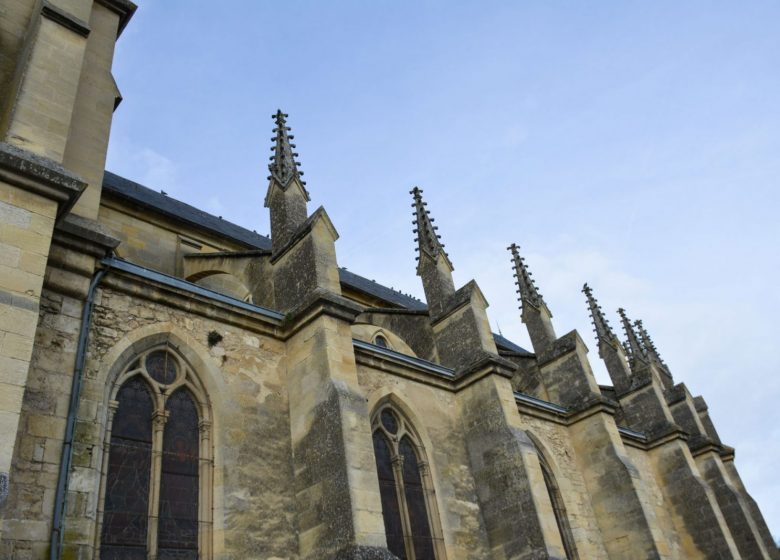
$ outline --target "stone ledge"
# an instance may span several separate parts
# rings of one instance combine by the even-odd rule
[[[225,258],[233,258],[237,259],[270,256],[271,250],[261,249],[256,250],[238,251],[218,251],[206,253],[190,253],[183,256],[184,259],[193,260],[202,259]]]
[[[60,221],[55,228],[55,240],[66,246],[86,253],[98,258],[104,257],[119,245],[120,241],[104,226],[96,221],[76,215],[69,214]]]
[[[227,303],[228,297],[193,284],[192,286],[197,292],[187,289],[187,282],[171,277],[178,285],[162,283],[110,265],[105,260],[109,272],[104,278],[101,285],[144,301],[160,304],[170,308],[180,310],[209,319],[239,327],[251,332],[280,339],[280,329],[281,315],[269,310],[254,310]],[[216,297],[207,296],[211,291]],[[279,320],[271,315],[279,315]],[[162,277],[168,276],[157,273]]]
[[[117,38],[119,37],[137,9],[137,5],[128,0],[96,0],[97,3],[118,14],[120,18],[117,33]]]
[[[58,203],[58,219],[65,215],[75,203],[86,187],[85,181],[56,162],[48,158],[33,153],[13,145],[0,141],[0,180],[5,181],[12,185],[54,201]]]
[[[327,315],[347,322],[351,325],[357,316],[362,312],[362,306],[340,295],[333,293],[322,288],[317,288],[305,300],[286,314],[282,323],[283,339],[288,339],[309,323],[322,315]]]
[[[517,368],[515,364],[494,354],[484,353],[484,355],[478,358],[471,363],[465,366],[456,369],[454,378],[455,390],[458,391],[486,376],[494,374],[511,379]]]
[[[334,560],[397,560],[399,559],[386,548],[362,545],[348,545],[337,552],[334,556]]]
[[[89,36],[91,30],[88,23],[71,14],[59,7],[52,4],[48,0],[43,0],[41,11],[42,16],[68,29],[85,38]]]

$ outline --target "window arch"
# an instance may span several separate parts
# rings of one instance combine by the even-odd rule
[[[550,464],[542,450],[541,445],[533,435],[529,434],[528,435],[536,450],[542,472],[544,482],[552,506],[553,512],[566,555],[567,560],[578,560],[579,557],[577,553],[566,510],[559,487]]]
[[[211,558],[211,487],[212,469],[209,407],[201,384],[188,364],[168,346],[159,346],[141,353],[120,375],[112,389],[103,453],[103,472],[96,538],[101,560],[145,560],[149,558],[160,560],[194,560]]]
[[[385,348],[391,349],[390,343],[389,343],[387,338],[383,334],[379,333],[375,335],[373,342],[376,346],[379,346]]]
[[[388,402],[379,407],[372,417],[372,427],[373,441],[387,543],[390,551],[402,560],[441,560],[445,558],[442,535],[438,520],[438,514],[430,472],[420,440],[407,420]]]

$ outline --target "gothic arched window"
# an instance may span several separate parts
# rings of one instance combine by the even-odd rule
[[[529,436],[536,448],[546,488],[552,507],[555,519],[564,548],[567,560],[577,560],[579,559],[574,542],[574,539],[568,522],[568,518],[563,500],[556,480],[547,459],[541,449],[540,445],[533,436]]]
[[[433,488],[427,463],[424,458],[423,447],[408,422],[388,403],[378,409],[372,420],[373,441],[386,536],[389,550],[402,560],[443,560],[444,553]]]
[[[99,516],[101,526],[98,535],[101,560],[145,560],[149,558],[160,560],[195,560],[209,558],[210,506],[208,502],[211,471],[208,408],[201,385],[185,362],[169,349],[159,347],[143,353],[120,375],[115,387],[115,399],[110,401],[104,456],[105,472],[101,492],[103,506]]]

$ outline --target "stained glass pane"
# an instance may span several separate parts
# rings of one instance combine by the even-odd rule
[[[115,414],[110,444],[109,462],[106,483],[106,493],[101,540],[101,558],[108,560],[145,560],[147,555],[147,536],[149,485],[151,468],[152,426],[153,402],[146,385],[142,379],[135,377],[124,384],[117,396],[119,407]]]
[[[435,560],[434,549],[425,500],[425,496],[418,464],[418,459],[412,443],[408,437],[404,437],[399,446],[399,451],[403,458],[403,479],[415,553],[416,560]]]
[[[388,547],[390,551],[402,560],[407,559],[404,543],[400,512],[397,495],[396,483],[393,472],[391,451],[385,438],[379,431],[373,433],[373,440],[379,483],[383,517]]]
[[[382,424],[387,431],[392,434],[396,433],[398,429],[398,423],[394,413],[388,409],[384,409],[381,413],[381,418]]]
[[[169,384],[174,382],[177,376],[177,367],[174,358],[170,356],[169,352],[162,350],[157,350],[152,352],[147,356],[145,364],[147,372],[156,381],[163,384]]]
[[[199,418],[195,404],[186,390],[180,389],[171,395],[166,404],[169,415],[164,431],[158,533],[159,559],[197,559],[198,535],[198,518]]]

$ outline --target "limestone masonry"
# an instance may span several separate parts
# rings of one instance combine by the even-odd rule
[[[6,0],[0,8],[0,510],[0,559],[43,559],[437,559],[780,559],[762,515],[734,468],[734,449],[720,441],[704,400],[676,381],[642,323],[620,309],[621,336],[611,327],[587,284],[582,298],[593,319],[599,356],[605,362],[614,386],[597,385],[580,333],[556,334],[549,309],[515,244],[508,249],[532,352],[490,332],[485,298],[475,280],[459,288],[420,188],[410,191],[424,303],[338,267],[336,248],[337,230],[323,207],[311,212],[285,113],[273,114],[274,139],[265,205],[270,213],[271,238],[261,236],[104,170],[112,114],[122,99],[111,74],[114,43],[136,8],[129,0]]]

